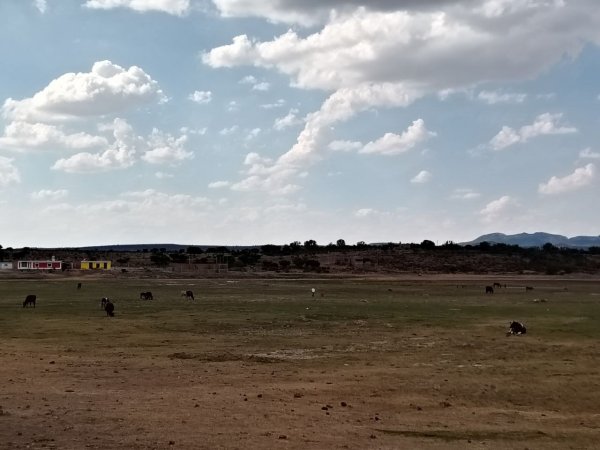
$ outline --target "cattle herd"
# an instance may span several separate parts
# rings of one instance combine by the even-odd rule
[[[507,336],[512,335],[519,335],[526,334],[526,327],[521,322],[515,321],[510,321]],[[100,303],[100,308],[106,312],[107,316],[114,317],[115,313],[114,314],[115,307],[113,302],[107,297],[102,297]],[[23,309],[30,306],[35,308],[37,296],[34,294],[28,294],[23,302]],[[151,291],[142,291],[139,296],[140,300],[153,300],[154,297]],[[502,285],[498,283],[493,283],[493,285],[489,285],[485,287],[485,294],[494,294],[494,288],[502,287]],[[193,301],[195,300],[193,292],[190,290],[181,290],[181,296]],[[79,283],[77,285],[77,289],[80,290],[83,284]],[[533,287],[527,286],[526,291],[533,290]],[[311,291],[313,296],[314,296],[315,291],[314,287]]]
[[[106,312],[107,316],[114,317],[115,313],[114,314],[115,307],[113,302],[107,297],[102,297],[100,303],[100,308]],[[22,304],[23,308],[30,307],[30,306],[35,308],[36,304],[37,296],[34,294],[28,294]],[[145,291],[140,293],[139,300],[153,300],[154,297],[151,291]],[[195,300],[193,292],[190,290],[181,291],[181,295],[190,300]],[[77,290],[80,290],[82,287],[82,283],[77,283]]]

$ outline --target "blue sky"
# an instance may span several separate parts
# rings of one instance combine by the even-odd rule
[[[0,10],[0,245],[45,247],[140,243],[249,245],[313,239],[322,245],[338,240],[375,242],[466,241],[488,232],[514,233],[540,231],[570,235],[599,235],[600,97],[600,11],[595,0],[351,0],[275,0],[2,0]]]

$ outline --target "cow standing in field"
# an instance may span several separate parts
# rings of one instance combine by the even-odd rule
[[[495,282],[496,283],[493,283],[492,287],[495,288],[500,288],[503,286],[499,283]]]
[[[193,292],[190,290],[182,290],[181,292],[181,296],[185,297],[187,299],[195,300]]]
[[[486,286],[485,289],[485,293],[488,294],[493,294],[494,292],[494,290],[492,286]]]
[[[34,307],[35,309],[36,303],[36,295],[30,294],[29,295],[28,294],[23,302],[23,306],[24,308],[30,306],[30,305]]]
[[[104,309],[109,317],[114,317],[114,305],[108,298]]]
[[[140,300],[153,300],[153,295],[151,291],[146,291],[148,292],[141,292],[140,295]]]
[[[109,301],[109,298],[107,297],[103,297],[100,303],[101,309],[105,310],[106,305]]]
[[[82,288],[82,284],[80,281],[77,285],[77,290],[80,290]]]

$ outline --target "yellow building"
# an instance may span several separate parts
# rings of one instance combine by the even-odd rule
[[[81,261],[80,268],[82,270],[109,270],[112,268],[111,265],[111,261]]]

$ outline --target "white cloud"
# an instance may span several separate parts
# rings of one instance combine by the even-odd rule
[[[470,200],[478,198],[482,195],[477,192],[473,191],[472,189],[466,188],[456,188],[451,195],[450,199],[465,200]]]
[[[188,98],[192,101],[197,103],[200,104],[207,104],[211,102],[212,98],[212,92],[210,91],[199,91],[197,90],[193,92],[195,93],[190,94]]]
[[[45,0],[34,0],[33,3],[36,9],[42,14],[43,14],[46,12],[47,8],[47,1]]]
[[[590,149],[591,148],[586,148],[579,153],[579,157],[581,158],[590,159],[600,159],[600,152],[595,152]]]
[[[0,187],[5,187],[13,183],[17,183],[21,182],[19,170],[13,165],[13,159],[11,159],[6,157],[0,156]]]
[[[302,119],[298,118],[297,115],[299,111],[296,109],[291,109],[286,116],[276,119],[273,126],[274,129],[280,131],[293,126],[303,123]]]
[[[544,113],[537,117],[533,124],[521,127],[518,131],[504,125],[502,130],[495,136],[491,139],[490,144],[493,150],[501,150],[517,143],[524,143],[533,138],[543,135],[552,135],[576,133],[577,129],[573,127],[558,125],[562,117],[562,114],[556,114]]]
[[[152,101],[160,102],[164,96],[157,83],[139,67],[133,66],[127,70],[107,60],[94,63],[91,72],[85,73],[67,73],[52,81],[42,90],[36,93],[33,97],[20,100],[7,99],[2,106],[2,113],[4,117],[15,121],[38,122],[44,122],[104,115],[118,112]]]
[[[415,146],[431,137],[436,135],[436,133],[428,131],[422,119],[417,119],[400,135],[392,133],[387,133],[381,138],[376,141],[367,143],[359,152],[362,153],[375,153],[385,155],[395,155],[407,152]]]
[[[554,176],[546,183],[541,183],[538,188],[539,193],[548,195],[559,194],[577,190],[589,185],[595,178],[596,171],[594,164],[590,163],[584,167],[578,168],[571,174],[561,178]]]
[[[261,108],[266,109],[272,109],[279,108],[283,107],[286,103],[287,102],[283,99],[278,99],[275,103],[271,103],[265,104],[260,105]]]
[[[220,135],[225,136],[231,135],[235,133],[239,130],[239,126],[235,125],[232,126],[227,128],[224,128],[221,130],[219,132]]]
[[[186,15],[190,9],[190,0],[87,0],[83,6],[92,9],[102,9],[127,8],[139,12],[143,12],[156,11],[178,16]]]
[[[208,188],[213,189],[217,189],[229,187],[232,184],[228,181],[216,181],[208,184]]]
[[[115,119],[112,125],[113,131],[114,141],[105,152],[95,154],[87,152],[78,153],[68,158],[59,159],[52,167],[53,170],[58,170],[70,173],[80,173],[104,171],[127,168],[134,164],[137,150],[144,145],[143,141],[133,133],[132,127],[123,119]]]
[[[363,143],[356,141],[348,141],[336,140],[328,144],[328,149],[335,152],[342,152],[357,151],[363,148]]]
[[[424,184],[430,181],[432,174],[425,170],[421,170],[416,176],[411,179],[411,183],[416,184]]]
[[[259,91],[268,91],[270,88],[270,83],[266,82],[262,82],[255,84],[252,88],[252,90]]]
[[[492,223],[502,219],[506,216],[511,214],[510,213],[517,205],[516,201],[509,196],[502,196],[502,197],[487,204],[484,209],[480,211],[481,216],[484,223]]]
[[[174,175],[170,173],[167,173],[159,171],[155,173],[156,178],[160,180],[166,179],[170,179],[174,178]]]
[[[262,130],[259,128],[255,128],[251,130],[250,130],[246,136],[245,139],[246,142],[250,141],[254,139],[259,136]]]
[[[42,190],[30,193],[30,197],[34,200],[39,201],[44,201],[51,200],[56,201],[65,198],[68,194],[68,190],[62,189],[58,190]]]
[[[244,66],[259,67],[287,75],[296,88],[325,90],[329,95],[319,110],[309,114],[295,144],[266,170],[241,182],[246,188],[267,189],[282,172],[294,177],[306,166],[319,161],[329,141],[330,128],[367,110],[407,106],[424,95],[447,90],[459,91],[473,89],[482,84],[531,79],[566,57],[577,55],[588,42],[600,42],[600,11],[591,0],[567,3],[560,0],[521,0],[514,2],[491,0],[477,3],[453,0],[393,2],[389,0],[353,1],[325,0],[321,2],[238,0],[213,0],[223,16],[260,16],[275,21],[324,26],[304,33],[289,31],[271,40],[262,42],[245,35],[236,36],[229,45],[217,47],[203,54],[203,63],[215,68]],[[573,132],[573,128],[559,127],[549,130],[538,123],[517,131],[506,130],[504,137],[528,140],[537,135],[557,132]],[[497,101],[510,99],[498,95],[492,100]],[[498,138],[498,144],[503,145],[507,142]]]
[[[70,134],[65,133],[62,127],[41,123],[31,123],[20,121],[14,121],[5,126],[4,135],[0,136],[0,146],[15,150],[21,150],[46,149],[61,150],[65,149],[72,150],[77,150],[107,146],[107,141],[104,137],[96,136],[81,132]]]
[[[501,103],[522,103],[527,99],[527,94],[521,93],[505,93],[493,91],[480,91],[477,97],[480,100],[488,104],[493,105]]]
[[[247,84],[252,85],[257,83],[257,79],[253,76],[251,75],[249,75],[244,77],[238,82],[241,84]]]
[[[188,139],[187,135],[183,135],[177,138],[168,133],[164,133],[154,128],[147,141],[148,150],[142,156],[143,161],[153,164],[163,164],[176,165],[182,162],[193,158],[194,154],[188,151],[184,148]]]
[[[230,101],[227,106],[227,111],[230,112],[235,112],[239,110],[239,105],[237,101],[233,100],[234,101]]]
[[[379,213],[377,210],[370,208],[361,208],[354,212],[355,217],[362,218],[371,216],[376,215]]]

